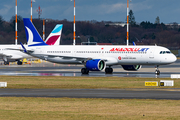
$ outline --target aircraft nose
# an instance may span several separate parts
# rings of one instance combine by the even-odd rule
[[[177,57],[173,54],[171,58],[171,61],[174,62],[177,60]]]

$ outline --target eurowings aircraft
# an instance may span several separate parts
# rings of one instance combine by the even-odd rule
[[[33,25],[28,18],[23,18],[26,35],[28,42],[28,47],[26,47],[21,44],[24,52],[29,55],[48,61],[55,63],[66,64],[83,64],[84,66],[81,70],[82,75],[83,74],[88,74],[90,70],[91,71],[100,71],[105,70],[105,73],[112,73],[113,71],[114,70],[110,67],[116,65],[120,65],[122,66],[124,70],[131,71],[136,71],[140,69],[142,65],[156,65],[157,67],[155,72],[156,74],[160,74],[159,68],[158,70],[159,65],[164,65],[172,63],[176,61],[176,56],[170,52],[170,50],[164,47],[158,46],[138,46],[112,45],[104,46],[92,45],[86,46],[88,45],[67,45],[53,46],[49,46],[43,41]]]
[[[21,49],[21,45],[0,45],[0,59],[3,59],[5,65],[7,65],[10,63],[8,62],[13,62],[17,61],[18,66],[19,65],[23,65],[22,64],[21,60],[24,58],[30,58],[33,56],[30,56],[22,52],[15,50],[12,49]],[[57,24],[53,30],[47,38],[45,42],[47,43],[45,44],[52,45],[56,45],[60,44],[60,39],[62,31],[62,29],[63,25],[61,24]]]
[[[63,25],[61,24],[57,24],[56,26],[47,38],[46,37],[45,43],[49,45],[59,45],[60,43],[60,41],[62,30]]]

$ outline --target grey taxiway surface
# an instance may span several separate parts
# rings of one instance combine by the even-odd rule
[[[113,90],[95,89],[0,89],[0,97],[51,97],[55,98],[60,97],[79,98],[102,98],[121,99],[163,99],[176,100],[180,100],[180,90],[178,89],[171,89],[171,91],[161,90],[122,90],[124,89],[118,90]]]
[[[100,77],[115,77],[113,76],[120,77],[148,77],[157,78],[155,77],[164,78],[170,78],[171,73],[172,74],[180,74],[180,60],[178,60],[174,63],[169,65],[160,66],[160,68],[161,74],[157,76],[157,75],[154,74],[155,68],[152,66],[143,66],[139,71],[131,72],[124,71],[121,67],[122,66],[115,66],[114,69],[114,73],[109,75],[110,74],[106,74],[103,72],[91,72],[87,75],[83,75],[80,73],[80,69],[84,66],[80,65],[61,65],[50,63],[44,62],[39,64],[35,63],[34,63],[30,65],[24,65],[20,66],[13,64],[12,64],[8,66],[1,65],[0,70],[0,75],[26,76],[82,76],[93,77],[91,76]],[[3,88],[1,89],[0,90],[0,97],[8,96],[8,97],[12,96],[13,97],[60,97],[81,98],[103,98],[124,99],[165,99],[180,100],[180,89],[157,89],[153,90],[139,89],[133,89],[135,90],[127,89],[129,90],[122,89],[118,90],[104,89],[13,89]]]

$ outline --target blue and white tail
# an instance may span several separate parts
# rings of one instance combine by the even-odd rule
[[[60,43],[60,41],[62,30],[63,25],[61,24],[57,24],[53,30],[50,34],[45,41],[46,44],[51,45],[59,45]]]
[[[42,46],[47,45],[42,39],[38,32],[31,21],[30,20],[29,18],[23,18],[26,35],[27,41],[28,46]]]

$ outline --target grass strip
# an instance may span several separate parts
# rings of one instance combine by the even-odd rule
[[[172,87],[158,87],[160,86],[154,87],[149,87],[145,86],[145,81],[157,81],[159,82],[161,80],[170,80],[170,78],[142,78],[122,77],[69,77],[49,76],[0,76],[0,82],[7,82],[7,88],[20,89],[29,89],[27,88],[36,89],[105,89],[124,89],[143,88],[180,88],[180,79],[174,79],[174,84],[176,84]]]
[[[136,120],[142,119],[151,120],[166,120],[164,119],[176,120],[180,119],[180,100],[146,100],[132,99],[128,100],[120,99],[89,99],[79,98],[81,99],[75,98],[34,98],[14,97],[0,97],[0,119],[27,120],[45,120],[50,119],[73,120],[121,120],[127,120],[125,119]]]

